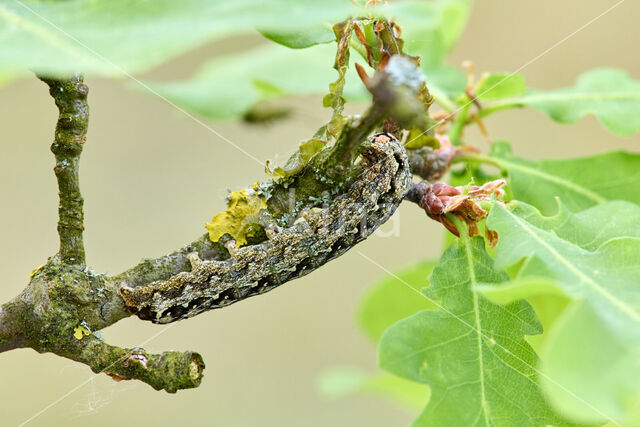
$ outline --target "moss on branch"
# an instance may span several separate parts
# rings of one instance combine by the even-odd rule
[[[55,156],[56,162],[54,169],[58,182],[59,196],[59,211],[58,232],[60,239],[60,255],[63,261],[72,265],[85,266],[85,254],[83,240],[84,223],[83,200],[79,185],[79,160],[86,138],[89,116],[89,109],[87,101],[88,87],[84,84],[82,75],[78,74],[67,79],[57,79],[39,76],[49,86],[51,95],[54,99],[59,112],[54,139],[51,150]]]
[[[148,384],[156,390],[164,390],[170,393],[174,393],[179,390],[198,387],[202,379],[205,365],[201,356],[197,353],[188,351],[184,352],[169,351],[161,354],[151,354],[140,348],[125,349],[109,345],[93,334],[89,334],[76,342],[74,351],[70,354],[69,358],[88,365],[94,373],[105,373],[117,381],[133,379],[139,380]]]
[[[126,349],[107,344],[100,337],[98,331],[129,315],[116,291],[116,284],[104,275],[96,274],[88,269],[80,270],[61,262],[58,257],[54,257],[34,274],[27,288],[16,298],[0,307],[0,352],[22,347],[29,347],[41,353],[48,352],[86,364],[96,373],[104,372],[116,379],[136,379],[144,382],[156,389],[174,392],[180,389],[197,387],[201,381],[204,364],[200,355],[193,352],[167,352],[160,354],[151,354],[140,348]]]

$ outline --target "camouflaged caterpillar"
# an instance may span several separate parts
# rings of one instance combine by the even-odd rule
[[[129,310],[141,318],[156,323],[167,323],[194,316],[206,310],[223,307],[248,297],[266,292],[286,282],[303,276],[341,255],[368,236],[391,217],[409,189],[412,175],[406,152],[398,140],[387,133],[371,136],[371,145],[363,154],[365,169],[344,193],[337,196],[326,208],[309,210],[290,227],[269,234],[269,239],[261,243],[235,249],[228,260],[201,260],[195,252],[188,256],[192,267],[192,271],[178,273],[167,280],[157,281],[142,286],[130,287],[124,282],[120,285],[119,292]]]

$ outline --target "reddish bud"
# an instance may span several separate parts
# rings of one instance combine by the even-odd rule
[[[452,233],[459,237],[459,233],[453,223],[446,215],[450,213],[456,216],[467,224],[469,235],[473,236],[479,233],[477,223],[485,218],[489,213],[480,206],[479,201],[490,201],[492,197],[500,197],[504,195],[502,188],[505,184],[503,179],[489,182],[482,186],[454,187],[444,183],[437,183],[424,187],[423,193],[418,203],[431,218],[442,223]],[[497,235],[495,231],[487,230],[487,239],[493,247],[497,241]]]

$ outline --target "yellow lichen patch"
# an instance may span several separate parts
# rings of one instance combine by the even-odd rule
[[[44,264],[41,265],[35,269],[29,274],[28,278],[31,279],[46,265]]]
[[[229,197],[228,206],[226,210],[214,216],[210,223],[206,224],[210,240],[216,243],[224,234],[229,234],[236,242],[237,247],[247,244],[247,237],[251,237],[256,231],[255,223],[258,219],[259,212],[263,209],[267,208],[266,200],[264,197],[257,195],[255,191],[246,189],[230,193]]]
[[[74,329],[74,336],[77,340],[81,340],[85,335],[89,335],[90,331],[85,327],[81,325]]]

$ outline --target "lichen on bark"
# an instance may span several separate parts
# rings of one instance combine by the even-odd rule
[[[56,162],[54,170],[58,182],[59,196],[59,212],[58,231],[60,239],[60,255],[62,259],[70,264],[83,266],[85,262],[85,254],[83,240],[84,222],[83,205],[84,201],[80,192],[79,179],[79,160],[86,139],[89,117],[89,108],[87,100],[88,88],[84,83],[82,74],[77,74],[69,78],[59,79],[42,76],[39,77],[49,86],[51,95],[54,99],[59,111],[59,116],[56,126],[54,140],[51,146]]]

